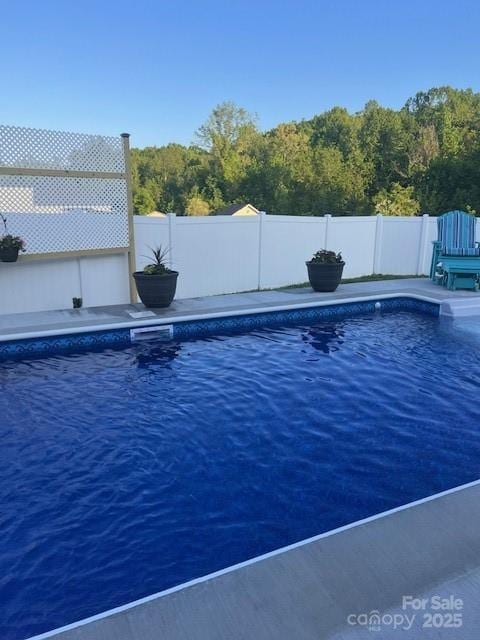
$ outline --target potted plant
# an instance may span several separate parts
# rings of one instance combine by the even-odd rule
[[[315,291],[326,292],[330,292],[335,291],[341,281],[343,270],[345,264],[340,253],[336,254],[335,252],[326,250],[320,250],[315,253],[310,261],[306,262],[310,284]]]
[[[25,242],[21,237],[12,235],[8,233],[6,217],[0,214],[0,217],[3,223],[4,229],[4,234],[0,236],[0,261],[5,262],[17,262],[19,251],[25,252]]]
[[[133,273],[139,297],[145,306],[155,308],[164,307],[168,307],[174,299],[177,284],[178,272],[170,269],[166,266],[165,262],[168,251],[159,246],[157,249],[151,249],[153,262],[149,264],[141,271]]]

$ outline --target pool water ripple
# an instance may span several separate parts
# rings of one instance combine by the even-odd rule
[[[480,476],[480,447],[478,395],[480,338],[474,331],[430,317],[402,312],[370,315],[307,326],[277,328],[169,343],[145,342],[126,348],[0,364],[0,535],[0,639],[17,640],[85,617],[333,528],[474,479]]]

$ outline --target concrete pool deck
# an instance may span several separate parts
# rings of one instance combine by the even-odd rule
[[[88,619],[35,637],[39,640],[236,640],[351,640],[373,637],[361,614],[376,612],[382,617],[376,637],[445,638],[478,639],[480,623],[480,485],[478,481],[313,538]],[[408,296],[439,303],[444,316],[480,315],[480,294],[469,291],[450,292],[424,278],[342,284],[334,294],[314,293],[309,287],[244,293],[175,301],[170,308],[142,317],[143,305],[124,305],[0,316],[0,340],[6,340],[173,322],[177,321],[390,297]],[[433,609],[430,598],[438,597],[462,601],[462,609]],[[425,609],[401,608],[404,595],[426,599]],[[432,627],[423,628],[427,614],[441,614]],[[456,623],[445,615],[459,613],[462,617]],[[393,619],[404,626],[403,630],[393,628]]]
[[[317,293],[307,287],[252,292],[177,300],[168,308],[146,311],[142,304],[132,304],[74,309],[0,315],[0,341],[74,333],[95,330],[143,326],[185,320],[278,310],[393,296],[411,296],[441,304],[445,315],[480,314],[480,293],[469,291],[450,291],[432,283],[427,277],[406,279],[377,281],[341,284],[335,293]],[[147,317],[137,315],[147,312]]]
[[[392,638],[435,638],[477,640],[480,624],[480,481],[470,484],[327,533],[119,608],[52,632],[36,636],[36,640],[226,640],[358,640],[369,637]],[[375,612],[380,616],[380,623],[370,630],[365,618]],[[436,615],[434,626],[428,627],[429,617]],[[403,609],[404,597],[411,597]],[[437,608],[437,602],[448,608]]]

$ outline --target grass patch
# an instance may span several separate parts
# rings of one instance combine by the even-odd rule
[[[427,276],[407,275],[399,275],[377,274],[371,274],[373,275],[362,276],[354,278],[346,278],[341,280],[341,284],[357,283],[366,282],[377,281],[396,280],[416,278],[423,278]],[[310,282],[303,282],[278,288],[277,290],[293,289],[294,288],[310,287]]]
[[[343,278],[341,282],[345,284],[347,283],[364,282],[375,281],[392,280],[396,280],[418,278],[423,278],[427,276],[409,275],[399,275],[377,274],[373,274],[371,275],[358,277],[356,278],[344,279]]]
[[[425,278],[428,276],[408,275],[371,274],[373,275],[362,276],[354,278],[341,279],[341,284],[357,283],[375,281],[398,280],[411,278]],[[281,291],[290,289],[311,287],[309,281],[301,283],[272,288],[253,289],[221,294],[214,294],[217,295],[231,295],[237,293],[254,293],[260,291]]]

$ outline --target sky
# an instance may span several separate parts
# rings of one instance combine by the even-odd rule
[[[195,132],[216,104],[228,99],[258,115],[260,128],[266,130],[281,122],[303,119],[340,104],[355,113],[371,98],[388,107],[397,108],[418,91],[445,84],[480,91],[480,3],[470,0],[334,0],[127,0],[0,0],[0,57],[1,63],[0,124],[115,135],[125,131],[130,132],[132,146],[142,147],[177,142],[187,145],[195,140]]]

